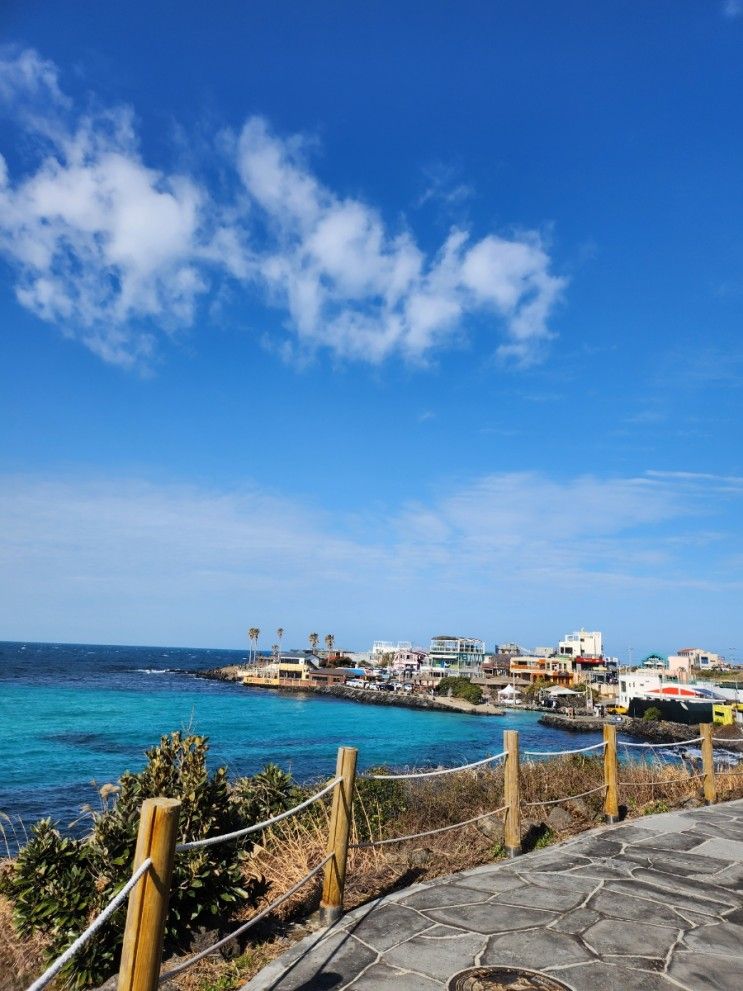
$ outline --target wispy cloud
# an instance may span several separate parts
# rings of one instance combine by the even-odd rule
[[[0,604],[0,621],[9,635],[44,632],[76,638],[149,636],[165,642],[185,642],[191,629],[201,629],[201,639],[225,643],[224,627],[245,624],[247,615],[283,625],[289,614],[298,627],[291,635],[304,636],[303,624],[325,625],[341,634],[382,625],[421,635],[448,617],[457,626],[496,625],[502,636],[513,622],[535,622],[559,600],[563,623],[584,617],[589,604],[615,617],[617,595],[629,604],[632,616],[648,595],[665,595],[675,605],[685,596],[709,594],[718,609],[721,595],[739,596],[742,585],[738,565],[743,550],[736,529],[743,489],[740,480],[688,472],[653,472],[646,476],[619,478],[553,478],[540,473],[505,473],[486,476],[413,502],[355,516],[329,515],[255,486],[230,491],[135,480],[4,477],[0,486],[0,575],[5,593]],[[689,599],[691,622],[699,603]]]
[[[721,7],[722,13],[725,18],[731,20],[739,18],[743,13],[743,0],[723,0]]]
[[[317,177],[308,164],[307,145],[299,136],[280,137],[263,118],[251,117],[227,148],[237,188],[222,196],[194,176],[147,165],[140,147],[134,114],[123,106],[78,110],[62,92],[56,67],[32,50],[0,56],[0,98],[18,126],[33,139],[37,157],[30,167],[14,176],[0,155],[0,250],[14,267],[18,302],[111,362],[130,365],[146,360],[156,346],[158,335],[192,324],[201,301],[225,279],[252,295],[258,294],[286,317],[278,346],[286,356],[301,358],[323,348],[345,359],[379,363],[394,355],[416,363],[460,339],[473,315],[490,322],[497,353],[521,363],[533,362],[551,336],[549,322],[566,282],[554,273],[547,248],[538,231],[476,235],[464,226],[450,231],[441,245],[425,249],[404,222],[392,227],[375,206],[333,190]]]

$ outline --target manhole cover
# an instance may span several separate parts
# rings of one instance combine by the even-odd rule
[[[480,967],[465,970],[451,978],[448,985],[449,991],[570,991],[569,986],[549,976],[521,968],[489,967]]]

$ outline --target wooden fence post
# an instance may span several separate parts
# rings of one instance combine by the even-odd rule
[[[336,777],[342,778],[333,791],[330,826],[326,853],[334,856],[326,863],[320,911],[323,923],[328,926],[338,920],[342,913],[349,838],[352,814],[352,807],[357,757],[357,749],[350,747],[340,747],[337,756]]]
[[[504,750],[506,754],[504,766],[504,798],[506,806],[506,811],[504,825],[504,846],[509,857],[517,857],[521,852],[521,824],[520,801],[519,764],[519,735],[517,730],[505,730],[504,735]]]
[[[605,724],[603,729],[605,746],[604,751],[604,780],[605,790],[604,811],[606,823],[612,824],[619,820],[618,791],[617,752],[616,726]]]
[[[716,803],[716,785],[714,767],[713,738],[712,740],[713,725],[710,722],[705,724],[700,724],[700,734],[702,738],[701,746],[702,754],[704,779],[703,779],[705,803],[708,805]]]
[[[118,981],[118,991],[157,991],[162,956],[164,931],[170,891],[180,808],[181,803],[178,799],[157,798],[145,800],[142,805],[133,869],[137,869],[149,856],[153,864],[130,893]]]

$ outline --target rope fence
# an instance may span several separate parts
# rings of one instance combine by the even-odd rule
[[[372,848],[394,843],[398,843],[442,833],[463,827],[493,816],[505,810],[509,807],[505,805],[496,809],[457,823],[448,825],[430,830],[407,835],[403,836],[350,844],[348,848],[361,849]]]
[[[474,762],[449,768],[439,768],[429,771],[424,771],[395,774],[370,774],[364,775],[365,778],[373,780],[405,780],[425,778],[450,774],[457,773],[479,767],[506,757],[506,752],[502,752]]]
[[[524,803],[524,807],[546,806],[566,803],[570,801],[582,798],[606,789],[606,785],[604,783],[594,788],[584,792],[566,797],[549,800],[539,801],[535,801]]]
[[[175,853],[207,847],[234,840],[252,833],[258,832],[294,815],[310,806],[334,789],[341,779],[336,777],[322,789],[300,804],[267,820],[236,831],[207,838],[176,844]]]
[[[701,745],[701,773],[689,773],[678,781],[702,781],[705,803],[710,804],[717,800],[717,779],[743,778],[743,769],[719,770],[715,765],[714,742],[730,745],[741,742],[712,736],[712,725],[700,725],[700,737],[663,744],[617,741],[617,726],[605,723],[601,742],[559,751],[524,750],[520,760],[518,731],[505,730],[503,751],[465,764],[431,770],[364,774],[363,780],[409,782],[434,779],[502,762],[495,783],[503,788],[502,805],[454,823],[399,836],[351,842],[357,751],[351,747],[339,748],[335,775],[326,785],[292,808],[253,825],[215,836],[178,842],[179,799],[147,799],[142,806],[133,872],[127,882],[88,926],[26,991],[42,991],[128,899],[128,908],[119,973],[118,991],[153,991],[244,934],[300,891],[312,879],[324,871],[320,907],[321,920],[328,926],[342,915],[349,849],[364,850],[413,841],[458,830],[503,813],[503,846],[508,856],[521,854],[521,810],[559,805],[602,793],[603,814],[608,823],[618,822],[620,789],[674,785],[675,780],[619,780],[618,746],[647,752]],[[331,798],[325,856],[297,882],[230,933],[161,974],[161,959],[174,858],[179,853],[204,849],[255,834],[300,813],[327,796]],[[602,767],[603,781],[594,787],[564,797],[523,801],[521,791],[523,781],[542,782],[531,758],[551,758],[596,753],[596,770]],[[697,757],[689,770],[700,768]]]

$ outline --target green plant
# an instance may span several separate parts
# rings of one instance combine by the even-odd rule
[[[54,959],[121,888],[130,875],[142,801],[159,796],[181,799],[179,830],[181,840],[192,840],[232,831],[255,821],[248,818],[249,809],[233,800],[223,766],[210,775],[205,764],[209,745],[205,737],[172,734],[147,751],[147,764],[140,773],[124,773],[115,805],[94,815],[91,834],[83,840],[63,838],[50,820],[42,820],[33,827],[30,842],[22,848],[11,870],[0,881],[2,893],[12,899],[14,924],[23,936],[39,931],[50,937],[48,956]],[[193,932],[201,927],[214,927],[232,907],[265,892],[265,884],[257,877],[244,886],[241,863],[254,838],[247,838],[178,854],[175,862],[165,938],[168,945],[187,945]],[[116,969],[125,916],[123,906],[61,972],[69,987],[81,988],[102,982]]]
[[[643,816],[664,813],[670,811],[670,804],[666,801],[658,800],[652,802],[645,806],[642,812]]]
[[[444,677],[439,683],[436,688],[436,694],[443,695],[447,695],[467,701],[473,704],[478,704],[482,701],[483,695],[482,688],[471,683],[468,679],[461,677]]]
[[[662,712],[657,706],[651,706],[643,713],[643,721],[660,721],[662,718]]]

